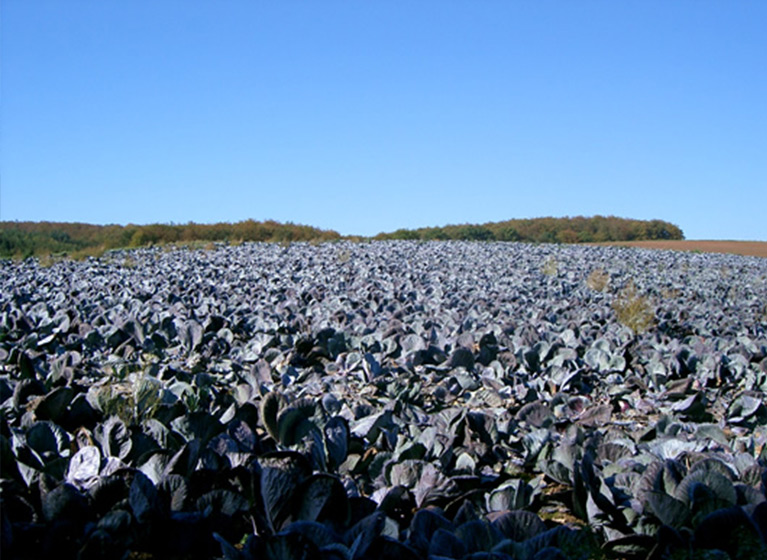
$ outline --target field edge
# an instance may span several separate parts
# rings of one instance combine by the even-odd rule
[[[767,241],[739,241],[717,240],[650,240],[646,241],[629,241],[594,243],[588,245],[609,246],[621,246],[654,249],[676,250],[680,251],[735,254],[740,255],[767,258]]]

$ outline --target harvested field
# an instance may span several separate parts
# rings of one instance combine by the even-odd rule
[[[597,245],[608,245],[627,246],[656,249],[661,249],[685,251],[695,251],[715,253],[727,253],[748,256],[767,257],[767,242],[761,241],[739,241],[685,240],[652,240],[648,241],[610,242],[594,244]]]

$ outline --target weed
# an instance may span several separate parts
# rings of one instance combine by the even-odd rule
[[[610,277],[608,273],[602,269],[593,269],[589,275],[586,281],[587,286],[593,290],[600,292],[605,292],[608,288],[610,280]]]
[[[51,254],[44,254],[38,257],[38,262],[40,266],[45,268],[49,268],[56,264],[60,259]]]
[[[639,334],[648,330],[654,325],[654,308],[649,298],[640,294],[634,284],[631,280],[623,289],[613,303],[612,307],[616,314],[618,321],[632,330],[635,334]]]
[[[101,258],[106,251],[106,247],[102,245],[97,247],[89,247],[78,250],[71,253],[71,258],[76,261],[83,261],[89,258]]]
[[[661,291],[661,297],[665,300],[669,300],[678,299],[681,295],[681,290],[674,288],[663,288]]]
[[[96,406],[103,412],[106,417],[115,415],[128,425],[139,422],[144,418],[150,418],[161,403],[162,397],[162,385],[158,380],[147,375],[131,374],[126,381],[118,382],[109,382],[96,390],[94,395]]]
[[[552,276],[557,274],[558,270],[558,264],[556,258],[550,255],[546,260],[541,267],[541,273],[548,276]]]

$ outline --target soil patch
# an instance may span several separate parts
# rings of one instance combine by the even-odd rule
[[[729,253],[741,255],[762,257],[767,258],[767,242],[761,241],[729,241],[707,240],[652,240],[650,241],[612,242],[602,243],[598,243],[594,245],[613,245],[639,247],[644,248],[721,253]]]

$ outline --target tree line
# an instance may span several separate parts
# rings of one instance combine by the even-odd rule
[[[97,255],[109,249],[138,247],[167,244],[185,244],[199,242],[280,242],[311,241],[320,242],[347,239],[362,240],[360,236],[343,237],[336,231],[319,229],[311,226],[271,221],[247,220],[235,223],[197,224],[103,225],[78,223],[40,222],[0,222],[0,258],[22,258],[52,254],[75,256]],[[393,232],[377,234],[373,239],[378,240],[410,239],[415,240],[460,240],[565,243],[672,239],[685,239],[682,230],[675,225],[661,220],[637,220],[613,217],[581,217],[518,219],[480,224],[464,224],[414,229],[399,229]]]
[[[660,220],[637,220],[608,216],[580,217],[517,219],[481,224],[464,224],[412,229],[399,229],[393,232],[378,234],[374,239],[383,240],[403,239],[426,240],[457,240],[512,241],[542,243],[576,243],[647,240],[685,239],[682,230],[676,225]]]
[[[266,221],[245,220],[235,223],[198,224],[191,222],[186,224],[114,225],[96,225],[81,223],[37,222],[0,222],[0,257],[24,258],[32,256],[50,254],[63,254],[79,256],[97,255],[109,249],[138,247],[168,244],[186,244],[198,242],[227,242],[231,243],[254,242],[330,241],[341,239],[340,233],[330,230],[324,230],[309,226],[290,223],[285,224],[270,220]]]

